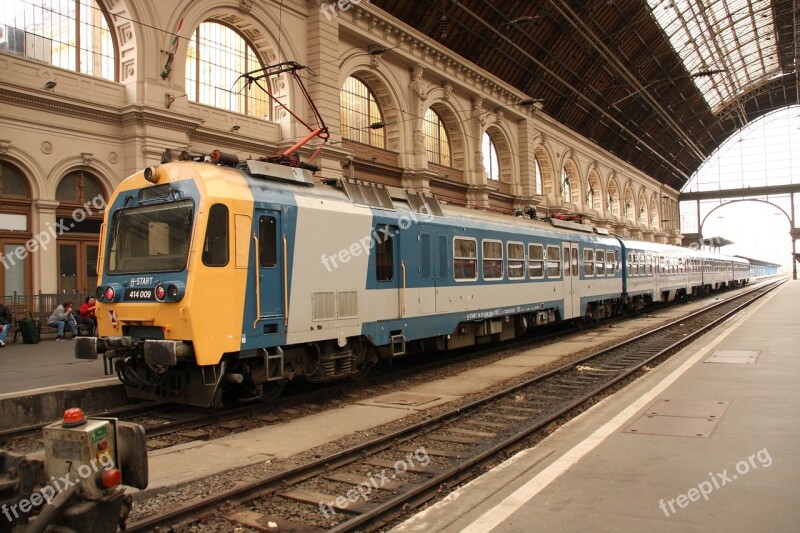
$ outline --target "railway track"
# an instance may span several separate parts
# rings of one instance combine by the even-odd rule
[[[523,443],[542,437],[548,426],[637,375],[643,367],[656,364],[779,285],[783,281],[756,288],[628,340],[431,419],[309,463],[182,506],[162,515],[128,524],[128,531],[143,531],[187,525],[217,516],[241,526],[263,527],[270,522],[287,525],[285,517],[292,516],[290,526],[320,528],[332,531],[375,530],[389,524],[402,514],[438,496],[443,492],[480,474],[481,468],[523,447]]]
[[[285,409],[292,409],[316,404],[363,389],[373,389],[392,382],[430,372],[442,367],[504,351],[527,347],[533,343],[540,347],[543,343],[553,342],[574,333],[576,325],[559,323],[546,330],[538,331],[500,345],[465,349],[459,352],[445,353],[431,361],[420,363],[414,361],[414,355],[400,362],[400,368],[379,369],[357,385],[349,381],[326,384],[312,387],[290,387],[284,396],[267,404],[257,402],[230,406],[215,411],[174,404],[165,404],[157,402],[142,402],[109,410],[99,410],[85,409],[91,416],[107,416],[141,424],[144,428],[148,439],[158,439],[153,448],[177,444],[190,440],[206,440],[235,431],[251,429],[263,421],[273,423],[281,420],[273,414]],[[40,439],[42,427],[51,421],[0,431],[0,443],[13,449],[15,441],[34,441]],[[624,321],[627,317],[617,317],[582,327],[584,332],[597,327],[605,327]],[[650,307],[647,312],[674,305],[674,303]]]

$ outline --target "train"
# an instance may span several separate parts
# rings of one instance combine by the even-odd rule
[[[743,259],[621,237],[578,221],[537,217],[533,207],[511,215],[447,205],[428,192],[417,192],[346,177],[319,180],[311,167],[291,160],[276,163],[262,158],[243,161],[216,152],[213,157],[191,154],[171,155],[122,181],[110,197],[102,226],[98,262],[97,337],[76,338],[75,357],[95,360],[102,354],[106,374],[116,373],[130,397],[206,407],[221,406],[227,398],[273,400],[291,380],[303,379],[313,383],[364,376],[372,367],[411,353],[432,353],[511,339],[532,329],[562,321],[605,318],[652,304],[747,284],[751,265]]]

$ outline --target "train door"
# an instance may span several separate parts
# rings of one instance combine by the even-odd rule
[[[377,224],[374,233],[375,242],[374,249],[374,276],[382,297],[380,306],[382,318],[389,319],[400,318],[406,314],[408,307],[407,290],[408,266],[400,253],[400,231],[397,225]]]
[[[562,242],[563,256],[563,274],[564,314],[563,319],[566,320],[580,316],[581,311],[580,304],[580,292],[579,255],[578,243]]]
[[[259,334],[279,333],[286,326],[288,318],[285,314],[287,301],[288,278],[285,260],[286,244],[286,237],[282,230],[280,211],[266,210],[258,210],[257,215],[255,237],[257,245],[256,255],[257,259],[257,284],[258,300],[256,329]]]
[[[449,311],[451,306],[450,241],[448,235],[441,230],[430,226],[421,225],[418,234],[420,263],[419,267],[421,283],[419,306],[420,314],[429,314]]]
[[[418,238],[419,252],[418,250],[419,264],[418,268],[420,280],[420,286],[418,294],[419,304],[419,312],[422,314],[431,314],[435,312],[435,294],[436,290],[435,275],[435,237],[433,228],[420,225]]]

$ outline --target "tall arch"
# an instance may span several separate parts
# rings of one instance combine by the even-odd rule
[[[661,217],[658,205],[657,197],[658,197],[657,193],[654,193],[651,198],[650,203],[650,207],[649,211],[650,217],[650,227],[654,230],[659,231],[661,226],[660,221]]]
[[[562,199],[566,202],[573,204],[576,208],[580,210],[583,204],[582,199],[582,194],[583,190],[580,172],[577,165],[570,157],[566,157],[562,166],[562,177],[561,181]]]
[[[558,188],[556,184],[553,159],[542,142],[537,142],[534,148],[534,155],[539,164],[541,172],[542,195],[554,201],[558,193]]]
[[[630,180],[629,180],[624,189],[622,200],[623,217],[627,220],[634,223],[636,222],[636,205],[635,198]]]
[[[603,212],[603,191],[599,173],[593,168],[588,172],[587,182],[588,186],[587,188],[586,201],[587,207],[601,213]]]
[[[607,205],[608,211],[612,216],[621,217],[623,212],[622,203],[622,197],[619,186],[615,177],[612,175],[609,179],[607,189],[608,187],[607,198]]]
[[[649,226],[649,216],[648,211],[649,207],[643,187],[639,193],[638,200],[636,204],[637,222],[642,226]]]
[[[404,124],[400,111],[399,99],[395,89],[401,86],[399,81],[391,79],[382,71],[381,67],[376,68],[368,63],[361,65],[356,57],[343,62],[340,72],[339,87],[342,87],[346,79],[352,76],[362,80],[374,94],[383,114],[384,128],[386,140],[385,146],[387,150],[401,153],[406,149],[405,137],[410,138],[410,132],[406,137],[401,129]]]

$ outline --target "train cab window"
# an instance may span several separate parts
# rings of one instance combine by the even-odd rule
[[[502,279],[503,275],[503,259],[502,242],[498,241],[482,241],[482,248],[483,258],[482,263],[484,280],[495,280]]]
[[[521,243],[507,243],[507,250],[508,261],[507,266],[507,275],[509,279],[524,279],[525,275],[524,264],[525,260],[524,245]]]
[[[537,278],[539,279],[544,277],[544,250],[542,245],[536,244],[528,244],[528,276],[533,279]]]
[[[584,276],[594,276],[594,250],[586,248],[583,251],[583,264]]]
[[[260,267],[275,267],[277,264],[277,222],[275,217],[269,216],[259,216],[259,239],[258,243],[259,249],[259,263]]]
[[[220,204],[214,204],[210,208],[206,233],[203,245],[202,261],[207,266],[211,266],[215,267],[224,266],[228,263],[229,256],[228,233],[228,211],[227,206]]]
[[[398,228],[394,226],[382,224],[376,226],[375,251],[375,259],[376,277],[377,281],[392,281],[394,278],[394,237]]]
[[[595,255],[595,272],[597,276],[605,276],[605,251],[601,250],[596,250]]]
[[[456,280],[477,280],[477,241],[473,239],[455,237],[453,240],[453,266],[454,276]]]
[[[559,278],[561,270],[561,259],[560,248],[556,246],[548,246],[546,258],[547,262],[547,274],[548,278]],[[569,275],[568,267],[565,271],[565,275]]]

